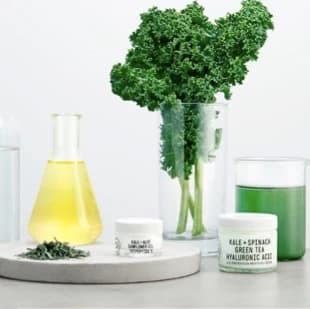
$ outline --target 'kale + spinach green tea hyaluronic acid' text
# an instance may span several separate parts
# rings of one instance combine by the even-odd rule
[[[306,162],[304,159],[286,158],[245,158],[237,160],[236,164],[237,168],[236,173],[236,212],[246,212],[265,213],[277,215],[278,219],[278,260],[292,260],[301,258],[305,253],[306,190],[305,181],[305,172]]]
[[[262,188],[254,187],[236,186],[236,203],[238,212],[245,212],[268,213],[277,215],[278,219],[278,256],[279,260],[297,259],[303,256],[305,252],[305,186],[281,188]]]
[[[275,270],[277,265],[277,216],[269,214],[243,213],[227,213],[219,216],[219,228],[218,232],[219,240],[219,267],[221,271],[229,272],[252,273],[256,273],[269,272]]]

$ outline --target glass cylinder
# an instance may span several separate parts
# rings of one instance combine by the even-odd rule
[[[12,124],[13,120],[8,118],[5,120],[0,117],[0,242],[12,242],[20,239],[20,163],[19,136],[16,129]]]
[[[19,148],[10,146],[0,146],[0,242],[9,242],[19,240],[20,234],[20,225],[19,202]]]
[[[100,236],[102,229],[102,225],[100,215],[84,161],[80,158],[79,139],[80,114],[55,114],[53,117],[53,144],[52,153],[47,165],[33,210],[29,225],[29,233],[37,242],[48,241],[55,239],[73,244],[88,244],[93,242]]]
[[[200,247],[203,255],[209,255],[216,254],[218,250],[217,236],[218,218],[225,205],[226,133],[227,104],[221,103],[216,104],[196,103],[171,106],[165,106],[161,109],[160,142],[160,148],[161,168],[160,172],[159,197],[160,214],[164,224],[164,238],[171,240],[187,240]]]
[[[304,255],[305,251],[306,215],[306,160],[298,158],[241,158],[236,160],[236,212],[247,212],[268,213],[277,215],[278,219],[278,260],[288,260],[299,259]]]

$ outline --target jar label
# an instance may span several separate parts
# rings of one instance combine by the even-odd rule
[[[220,266],[224,267],[244,270],[249,269],[255,269],[274,268],[277,264],[277,235],[276,231],[261,232],[257,233],[250,232],[244,233],[227,232],[222,231],[219,235],[219,260]]]
[[[115,237],[116,254],[122,256],[152,256],[158,254],[162,244],[162,238],[151,235],[142,235],[119,235]]]

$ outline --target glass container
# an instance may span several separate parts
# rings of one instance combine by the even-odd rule
[[[12,242],[20,239],[20,160],[19,137],[16,129],[13,125],[13,120],[10,118],[0,118],[0,242]]]
[[[219,214],[223,211],[225,204],[226,147],[227,104],[223,103],[212,104],[200,103],[191,103],[161,108],[160,141],[160,154],[161,162],[159,192],[160,215],[164,225],[164,238],[171,240],[187,241],[200,247],[203,255],[212,255],[218,253],[217,231]]]
[[[77,114],[53,114],[53,145],[51,157],[48,161],[39,192],[33,210],[29,225],[29,234],[38,242],[49,241],[55,238],[60,241],[65,241],[71,244],[87,244],[92,243],[100,236],[102,229],[102,225],[100,215],[84,161],[80,158],[79,141],[79,130],[81,115]]]
[[[301,258],[305,253],[306,213],[306,160],[298,158],[270,158],[241,158],[236,160],[236,212],[247,212],[268,213],[277,215],[278,219],[278,260],[292,260]]]

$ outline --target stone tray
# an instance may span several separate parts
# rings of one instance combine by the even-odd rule
[[[61,283],[99,284],[102,283],[126,283],[156,281],[177,278],[187,276],[198,272],[200,268],[200,249],[179,243],[169,242],[165,242],[161,256],[143,258],[121,257],[116,256],[114,251],[114,246],[99,244],[83,247],[83,249],[90,251],[91,256],[80,260],[42,261],[37,261],[29,260],[17,257],[16,255],[24,251],[28,247],[35,247],[31,244],[0,244],[0,276],[15,279],[30,281]]]

